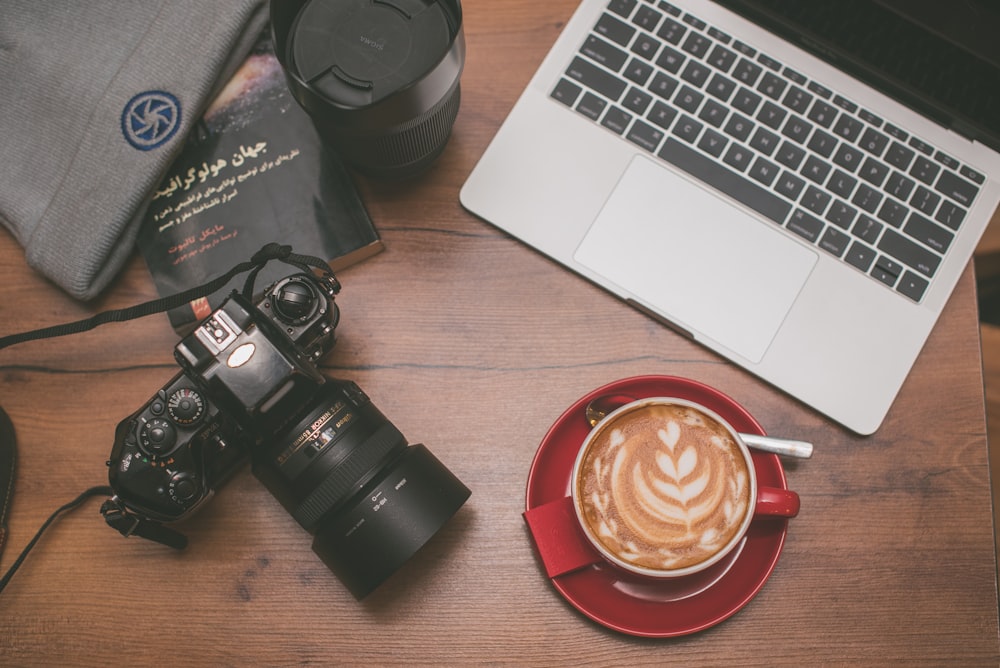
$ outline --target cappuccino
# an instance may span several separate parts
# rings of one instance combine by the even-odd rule
[[[655,575],[683,574],[722,557],[743,534],[753,514],[755,483],[748,455],[727,426],[707,412],[687,403],[666,400],[635,403],[611,415],[590,435],[576,463],[573,495],[577,513],[592,541],[616,562]]]

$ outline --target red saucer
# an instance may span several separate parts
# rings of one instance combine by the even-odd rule
[[[741,548],[723,562],[700,574],[675,580],[653,581],[626,573],[604,562],[551,579],[554,586],[568,602],[589,618],[609,628],[628,634],[647,637],[673,637],[701,631],[725,620],[744,607],[760,590],[776,566],[784,543],[788,519],[769,519],[754,520]],[[673,396],[700,403],[720,414],[739,432],[764,434],[764,430],[745,409],[723,393],[695,381],[672,376],[641,376],[616,381],[594,390],[577,401],[559,417],[542,440],[531,467],[527,484],[526,511],[570,495],[570,477],[576,454],[590,428],[585,416],[585,408],[595,397],[611,394],[624,394],[638,398],[653,396]],[[765,486],[788,488],[778,455],[753,451],[752,456],[759,483]]]

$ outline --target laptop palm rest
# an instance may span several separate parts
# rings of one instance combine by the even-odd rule
[[[760,362],[816,262],[818,255],[749,213],[641,156],[633,159],[573,256],[575,260],[598,276],[620,287],[626,295],[701,339],[706,337],[754,363]]]

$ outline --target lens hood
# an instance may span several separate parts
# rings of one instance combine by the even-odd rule
[[[275,52],[294,98],[309,114],[323,139],[358,171],[379,177],[402,178],[422,172],[440,154],[447,142],[458,111],[460,95],[459,81],[466,57],[460,0],[272,0],[270,7]]]

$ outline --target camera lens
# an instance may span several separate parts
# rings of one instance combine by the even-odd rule
[[[402,179],[424,171],[443,150],[458,113],[460,97],[459,79],[466,59],[460,0],[271,0],[271,16],[276,56],[284,69],[292,95],[309,114],[320,135],[352,166],[369,175]]]
[[[322,385],[301,419],[255,453],[253,469],[255,474],[302,527],[314,535],[313,549],[358,600],[367,595],[425,544],[463,504],[471,492],[421,444],[410,446],[400,431],[380,412],[354,383],[330,379]]]

